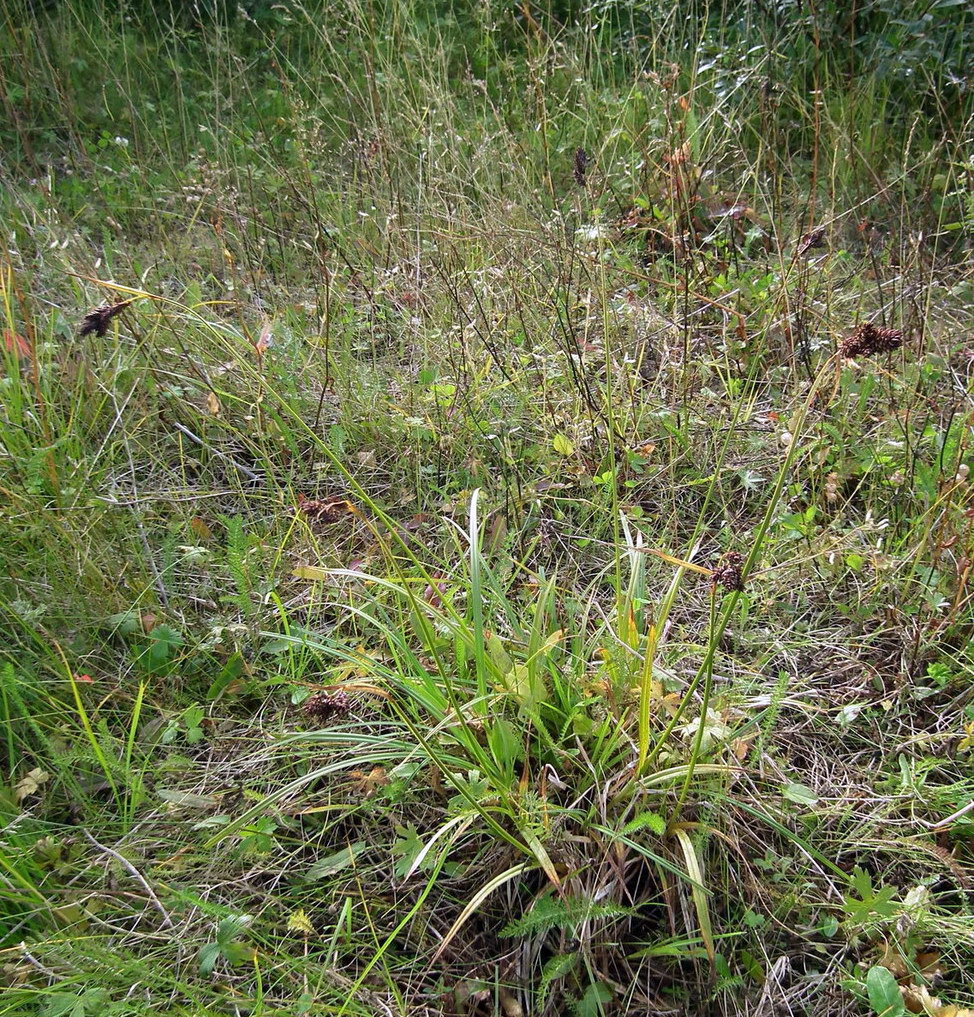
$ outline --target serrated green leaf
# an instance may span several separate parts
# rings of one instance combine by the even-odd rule
[[[657,813],[649,812],[643,812],[625,824],[620,833],[624,837],[643,829],[648,829],[655,834],[661,836],[665,833],[667,825],[666,820]]]
[[[579,957],[577,951],[566,954],[558,954],[547,961],[543,969],[538,991],[539,1005],[543,1004],[549,994],[551,985],[555,981],[561,979],[573,971],[577,965]]]

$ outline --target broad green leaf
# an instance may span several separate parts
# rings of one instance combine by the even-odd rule
[[[613,998],[613,993],[606,985],[600,982],[596,982],[589,985],[584,994],[575,1007],[578,1017],[601,1017],[606,1012],[605,1007]]]
[[[552,441],[552,446],[555,452],[565,457],[573,455],[575,451],[575,447],[571,441],[563,434],[560,433],[555,435]]]
[[[810,807],[815,805],[818,801],[817,795],[809,788],[805,785],[798,783],[790,783],[783,789],[782,793],[784,798],[795,803],[805,805]]]
[[[487,638],[486,643],[486,648],[493,664],[499,674],[504,675],[508,674],[511,670],[513,666],[513,662],[510,656],[506,650],[502,641],[496,634],[490,633]]]
[[[905,1005],[897,981],[891,972],[885,967],[878,965],[871,967],[866,976],[866,984],[869,1001],[877,1017],[901,1017],[905,1010]]]
[[[217,961],[221,955],[221,947],[219,943],[212,942],[205,945],[199,950],[199,962],[200,972],[205,975],[210,975],[213,971]]]
[[[487,736],[492,755],[497,762],[503,769],[508,770],[512,767],[521,754],[522,745],[514,726],[507,718],[500,717],[490,723]]]
[[[336,873],[354,863],[355,859],[364,851],[367,845],[364,841],[359,841],[312,863],[305,874],[305,879],[311,881],[327,877]]]

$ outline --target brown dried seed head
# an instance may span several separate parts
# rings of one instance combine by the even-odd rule
[[[576,183],[580,188],[586,186],[586,176],[589,163],[589,158],[584,148],[579,147],[574,153],[573,166],[573,176]]]
[[[814,249],[824,246],[825,231],[825,227],[818,227],[802,236],[797,252],[802,255],[808,251]]]
[[[110,321],[119,314],[133,302],[134,298],[111,305],[103,305],[93,309],[84,316],[78,334],[83,337],[93,333],[100,337],[105,337]]]
[[[841,480],[840,475],[836,472],[831,472],[825,477],[824,493],[825,497],[828,502],[833,502],[838,499]]]
[[[720,586],[729,591],[744,591],[744,583],[742,568],[745,560],[740,553],[731,551],[725,554],[710,576],[714,586]]]
[[[331,692],[319,692],[312,695],[302,703],[301,708],[302,712],[307,719],[321,723],[326,723],[332,720],[340,719],[349,713],[351,705],[351,698],[347,692],[338,690]]]
[[[309,499],[299,492],[298,497],[298,509],[315,523],[330,524],[338,522],[350,514],[356,514],[355,506],[348,500],[340,496],[323,499]]]
[[[850,335],[846,336],[839,344],[839,353],[846,358],[870,356],[889,352],[899,348],[903,342],[903,333],[900,329],[880,327],[871,322],[864,322],[857,326]]]

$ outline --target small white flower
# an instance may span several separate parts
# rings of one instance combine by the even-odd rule
[[[841,709],[836,716],[836,722],[839,727],[844,729],[850,727],[864,708],[864,704],[860,703],[848,704]]]
[[[708,751],[715,742],[726,742],[731,732],[730,727],[723,722],[719,713],[712,708],[708,708],[706,718],[703,724],[700,746],[702,751]],[[680,733],[686,741],[694,740],[701,728],[701,718],[697,717],[692,719],[685,725],[678,729]]]
[[[183,561],[188,564],[192,564],[201,563],[208,560],[210,556],[210,551],[206,547],[191,545],[179,545],[177,549],[183,553]]]
[[[867,510],[864,521],[864,528],[868,528],[881,531],[889,527],[890,523],[889,518],[877,519],[873,516],[872,510]]]

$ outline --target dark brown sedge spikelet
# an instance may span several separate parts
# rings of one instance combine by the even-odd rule
[[[353,504],[340,496],[323,499],[309,499],[299,492],[298,497],[298,509],[312,521],[323,524],[332,524],[340,521],[349,514],[355,514],[356,510]]]
[[[301,704],[301,711],[308,720],[317,722],[322,724],[345,717],[349,713],[351,706],[351,698],[349,694],[341,690],[329,692],[318,692],[313,694]]]
[[[579,187],[586,187],[586,176],[589,163],[589,158],[584,148],[580,147],[575,151],[573,161],[573,176],[576,183]]]
[[[133,302],[134,298],[111,305],[103,305],[90,311],[84,316],[79,331],[81,337],[94,333],[99,337],[105,337],[110,321],[119,314]]]
[[[802,236],[799,244],[798,251],[799,255],[804,255],[807,251],[824,246],[825,231],[825,227],[818,227]]]
[[[714,586],[721,586],[730,591],[744,591],[744,580],[742,574],[744,559],[740,553],[731,551],[725,554],[712,572],[711,579]]]
[[[846,358],[862,357],[885,353],[898,349],[903,344],[903,333],[900,329],[880,327],[871,322],[864,322],[857,326],[852,333],[844,338],[839,345],[839,353]]]

